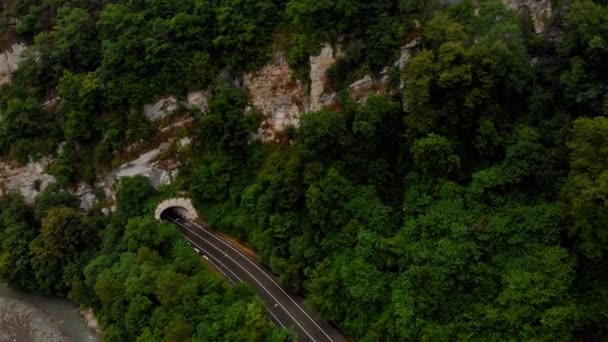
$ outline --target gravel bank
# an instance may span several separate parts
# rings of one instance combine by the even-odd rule
[[[31,342],[67,342],[72,340],[62,334],[50,317],[38,309],[22,301],[4,297],[0,297],[0,342],[13,342],[18,341]]]

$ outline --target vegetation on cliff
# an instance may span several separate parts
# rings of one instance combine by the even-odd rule
[[[308,303],[354,338],[364,341],[441,340],[563,340],[608,338],[608,177],[608,85],[608,2],[576,0],[562,4],[553,19],[551,40],[534,33],[527,20],[497,1],[463,1],[452,7],[439,7],[428,1],[298,0],[162,1],[58,1],[22,0],[14,2],[14,14],[20,18],[16,31],[34,43],[30,57],[0,91],[0,153],[19,159],[54,151],[59,141],[66,141],[57,175],[64,175],[65,183],[90,178],[130,143],[149,136],[149,125],[141,115],[141,105],[162,93],[178,94],[209,87],[211,94],[209,114],[194,113],[193,146],[182,159],[180,187],[190,192],[211,224],[249,242],[287,287],[306,296]],[[3,276],[30,289],[68,294],[98,309],[111,338],[151,338],[171,333],[196,337],[206,331],[224,337],[238,327],[240,336],[285,338],[284,333],[271,329],[254,297],[240,286],[227,291],[192,258],[173,231],[144,217],[141,204],[130,205],[129,195],[109,222],[64,208],[45,209],[41,226],[12,199],[4,199],[2,214],[17,218],[4,222],[2,263],[25,271]],[[306,75],[307,60],[325,41],[340,42],[345,52],[331,72],[332,84],[341,95],[338,105],[302,115],[300,126],[284,131],[284,143],[262,144],[251,139],[258,125],[255,113],[245,111],[246,95],[225,80],[260,66],[275,48],[282,48],[298,76]],[[420,37],[419,49],[401,73],[389,69],[392,77],[387,93],[356,104],[342,88],[365,73],[377,73],[397,57],[401,43]],[[41,257],[58,236],[51,232],[57,225],[73,227],[60,233],[91,253],[76,253],[68,246],[59,252],[66,258]],[[186,278],[181,298],[162,296],[175,285],[157,279]],[[225,304],[236,305],[232,316],[209,309]],[[205,307],[202,316],[188,315],[191,305]],[[57,106],[42,105],[57,94],[60,98]],[[117,290],[110,279],[125,279]]]

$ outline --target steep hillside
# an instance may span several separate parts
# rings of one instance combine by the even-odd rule
[[[311,306],[357,341],[446,340],[602,340],[608,338],[608,239],[607,220],[608,134],[608,2],[601,0],[550,1],[546,0],[424,1],[303,0],[63,1],[18,0],[10,8],[18,43],[0,55],[0,72],[12,75],[0,89],[1,192],[21,191],[31,202],[51,182],[81,197],[83,209],[121,212],[114,178],[144,174],[164,194],[179,192],[190,195],[211,225],[249,244],[289,289],[304,296]],[[106,300],[102,313],[115,338],[165,336],[157,331],[128,328]],[[137,227],[124,217],[115,225],[100,225],[106,246],[121,243],[123,253],[133,252],[116,226]],[[261,324],[264,336],[286,337]],[[123,267],[100,259],[92,267]],[[100,292],[89,278],[81,290]],[[141,317],[151,317],[153,304],[145,304]],[[27,44],[26,54],[14,54]]]

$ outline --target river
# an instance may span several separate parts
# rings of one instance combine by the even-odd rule
[[[50,316],[57,326],[61,333],[69,337],[74,341],[83,342],[93,341],[95,342],[99,341],[98,336],[91,330],[87,327],[81,318],[78,307],[76,304],[68,300],[58,298],[48,297],[17,291],[9,287],[6,283],[0,282],[0,297],[15,299],[25,302],[37,308]]]

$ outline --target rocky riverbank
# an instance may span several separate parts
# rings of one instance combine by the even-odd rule
[[[4,297],[0,297],[0,342],[28,341],[39,342],[55,342],[59,341],[63,342],[72,341],[71,339],[63,335],[50,317],[44,312],[25,302],[18,300]]]

